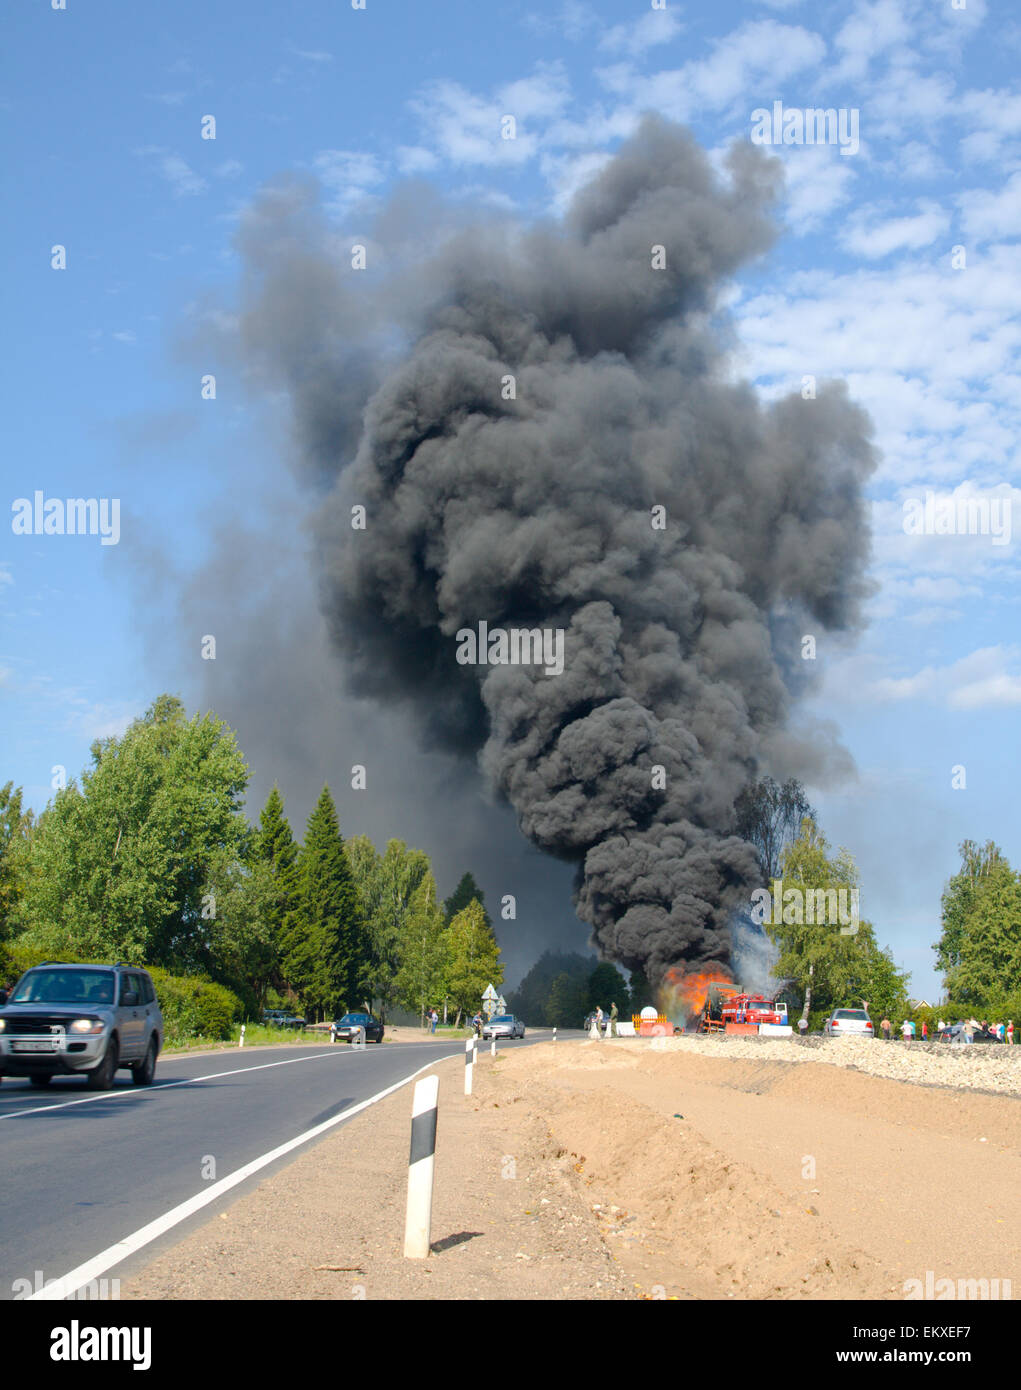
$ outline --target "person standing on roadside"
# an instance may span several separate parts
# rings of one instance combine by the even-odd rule
[[[799,1034],[803,1039],[806,1036],[808,1028],[808,1019],[803,1015],[799,1020],[798,1024]]]
[[[884,1040],[888,1042],[891,1040],[891,1030],[892,1026],[889,1018],[884,1016],[880,1026]]]
[[[1006,1043],[1013,1045],[1014,1039],[1014,1026],[1012,1020],[1008,1019],[1006,1030]]]
[[[901,1027],[903,1042],[910,1042],[912,1026],[909,1020],[905,1019]]]
[[[617,1025],[618,1015],[618,1010],[614,1001],[611,1001],[610,1022],[610,1033],[611,1037],[618,1037]]]

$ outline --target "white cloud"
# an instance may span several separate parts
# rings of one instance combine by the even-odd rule
[[[552,189],[552,212],[562,217],[578,189],[596,175],[612,157],[610,153],[602,151],[589,151],[581,154],[564,156],[542,155],[540,162],[540,171]]]
[[[600,40],[599,48],[610,53],[622,53],[629,57],[638,57],[652,47],[668,42],[678,35],[684,28],[675,10],[648,10],[637,22],[618,24],[609,29]]]
[[[839,156],[839,151],[832,147],[780,147],[770,148],[770,153],[781,157],[784,166],[786,193],[786,223],[795,235],[801,236],[816,229],[832,211],[846,203],[850,197],[855,176],[850,160]]]
[[[407,175],[429,172],[437,168],[439,164],[437,156],[431,151],[421,146],[399,146],[397,150],[397,165],[400,172]]]
[[[707,110],[716,111],[737,107],[747,107],[748,115],[766,99],[777,97],[779,86],[795,75],[817,68],[825,57],[826,45],[820,36],[800,26],[785,25],[770,18],[746,23],[713,44],[709,57],[688,62],[680,68],[640,76],[630,64],[622,63],[598,70],[597,76],[606,88],[637,107],[655,109],[674,120],[687,121]]]
[[[582,0],[565,0],[554,14],[529,12],[524,17],[524,23],[531,32],[544,37],[555,33],[572,42],[578,42],[594,31],[604,28],[604,20],[592,5]]]
[[[957,103],[960,117],[975,127],[972,132],[961,141],[961,156],[965,163],[987,162],[1001,164],[1006,160],[1016,164],[1019,157],[1017,149],[1017,134],[1021,126],[1021,93],[1008,90],[987,89],[981,91],[973,90],[963,93]]]
[[[917,250],[930,245],[949,230],[950,217],[944,210],[930,200],[920,200],[917,214],[876,221],[878,208],[867,205],[859,209],[849,225],[840,233],[840,244],[847,250],[867,260],[876,260],[900,250]]]
[[[938,144],[942,141],[941,127],[955,118],[957,103],[954,80],[942,72],[920,72],[913,54],[903,54],[891,63],[881,79],[866,86],[861,99],[861,125],[863,142],[867,139],[873,143],[882,138],[893,148],[902,143]]]
[[[343,215],[372,192],[385,178],[384,168],[375,155],[365,152],[329,149],[320,152],[314,157],[312,164],[329,195],[325,203],[327,210],[335,217]]]
[[[1021,230],[1021,170],[1012,175],[998,192],[981,189],[972,189],[960,195],[957,201],[960,208],[966,236],[982,241],[1003,237],[1016,238]]]
[[[409,103],[421,123],[422,143],[455,165],[521,164],[535,156],[539,145],[539,127],[564,113],[570,99],[569,85],[561,64],[542,63],[527,77],[505,85],[488,98],[473,93],[455,82],[444,80],[428,83]],[[516,126],[514,138],[503,138],[501,122],[505,116],[513,116]]]
[[[840,61],[835,71],[827,76],[832,80],[841,81],[862,78],[874,60],[889,49],[905,43],[911,37],[911,29],[898,0],[875,0],[875,3],[859,3],[838,32],[834,42]]]
[[[928,666],[907,677],[886,677],[865,683],[863,694],[879,702],[924,702],[944,705],[950,709],[965,710],[1021,705],[1021,674],[1008,668],[1021,666],[1021,647],[1000,645],[979,649],[945,666]]]
[[[334,62],[333,54],[327,51],[321,50],[303,50],[290,45],[290,51],[296,56],[306,61],[316,64],[323,64]]]
[[[932,180],[946,176],[948,172],[947,166],[934,148],[918,140],[910,140],[905,143],[894,141],[891,159],[883,167],[883,172],[909,179]]]
[[[161,172],[177,197],[192,196],[205,191],[207,187],[206,180],[194,172],[182,157],[171,154],[163,157],[160,167]]]

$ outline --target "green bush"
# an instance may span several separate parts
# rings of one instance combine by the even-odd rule
[[[255,989],[246,981],[229,977],[224,977],[214,982],[237,999],[241,1012],[234,1015],[234,1019],[256,1020],[261,1019],[262,1009],[259,1003],[259,996]]]
[[[16,939],[5,943],[0,950],[0,983],[7,982],[14,983],[28,970],[51,958],[51,953],[41,948],[19,945]],[[64,953],[60,958],[61,963],[79,963],[82,957],[72,953]]]
[[[151,973],[164,1019],[167,1045],[177,1045],[198,1037],[225,1040],[230,1039],[233,1022],[242,1018],[244,1011],[241,1000],[231,991],[203,976],[175,976],[160,968],[151,968]]]
[[[236,993],[202,975],[176,976],[161,968],[151,967],[149,972],[153,980],[164,1020],[167,1045],[177,1045],[198,1037],[227,1041],[231,1036],[232,1024],[245,1016],[245,1006]],[[6,943],[0,956],[0,977],[12,982],[48,958],[43,949]],[[85,963],[113,963],[83,961],[80,956],[64,953],[61,960]]]

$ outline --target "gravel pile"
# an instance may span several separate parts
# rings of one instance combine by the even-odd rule
[[[709,1037],[688,1035],[652,1040],[653,1049],[691,1051],[703,1056],[762,1061],[805,1062],[824,1062],[899,1081],[1021,1095],[1021,1046],[986,1044],[961,1045],[873,1040],[866,1038],[774,1038],[749,1036]]]

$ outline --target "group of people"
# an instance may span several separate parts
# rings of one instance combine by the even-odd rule
[[[1014,1044],[1014,1028],[1013,1021],[990,1023],[973,1019],[965,1020],[961,1019],[957,1026],[963,1029],[965,1043],[972,1043],[976,1031],[990,1031],[1002,1042]],[[901,1025],[901,1032],[904,1042],[910,1042],[919,1038],[923,1042],[928,1040],[928,1032],[927,1023],[923,1020],[920,1027],[913,1020],[905,1019]],[[885,1017],[879,1026],[884,1040],[890,1041],[893,1031],[890,1020]],[[952,1025],[947,1021],[940,1019],[937,1024],[937,1038]]]
[[[923,1042],[928,1041],[928,1028],[927,1023],[924,1019],[919,1027],[913,1020],[906,1019],[902,1022],[900,1031],[905,1042],[910,1042],[918,1038]],[[884,1017],[879,1026],[884,1040],[890,1041],[893,1031],[892,1024],[888,1018]],[[939,1031],[942,1032],[943,1024],[939,1023]]]
[[[611,1037],[619,1036],[617,1025],[618,1016],[618,1010],[615,1002],[611,1002],[610,1014],[606,1016],[598,1004],[591,1017],[591,1028],[597,1030],[599,1035],[603,1035],[608,1031]]]

